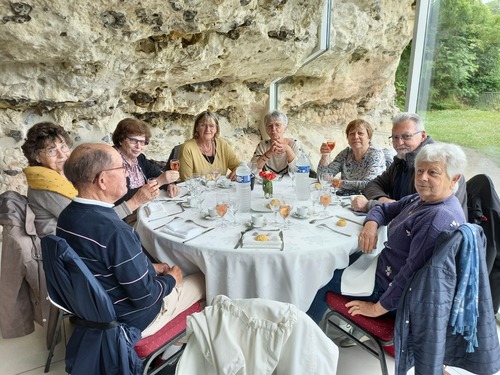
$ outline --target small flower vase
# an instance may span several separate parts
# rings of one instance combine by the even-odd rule
[[[265,178],[263,178],[262,183],[263,190],[264,194],[264,197],[267,199],[272,197],[273,195],[273,181]]]

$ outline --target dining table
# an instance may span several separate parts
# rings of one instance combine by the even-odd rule
[[[257,182],[251,193],[251,212],[238,212],[234,215],[226,214],[227,226],[219,226],[222,219],[208,215],[208,209],[215,205],[215,196],[220,190],[236,197],[236,187],[234,182],[226,186],[218,185],[204,191],[205,197],[202,207],[189,207],[189,192],[181,182],[179,196],[172,198],[162,196],[138,209],[136,228],[144,248],[160,262],[179,266],[185,276],[201,271],[205,275],[206,291],[206,300],[208,304],[218,295],[225,295],[233,299],[262,298],[295,304],[301,311],[307,311],[317,291],[331,279],[334,271],[348,266],[350,254],[359,251],[358,236],[363,226],[364,217],[350,210],[350,197],[339,197],[322,213],[323,207],[310,201],[295,201],[293,180],[289,178],[273,181],[273,196],[291,201],[293,206],[288,229],[273,225],[274,213],[270,210],[269,200],[264,197],[261,184]],[[257,228],[252,224],[251,217],[256,214],[264,215],[264,224]],[[380,227],[377,249],[381,249],[386,238],[386,230]],[[296,214],[299,207],[308,207],[309,213],[300,217]],[[264,241],[259,241],[257,236],[264,236]],[[278,214],[278,221],[282,224],[283,220]],[[311,186],[318,182],[311,179]]]

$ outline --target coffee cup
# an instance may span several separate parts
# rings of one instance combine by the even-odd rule
[[[263,226],[264,224],[264,218],[262,214],[253,214],[252,217],[251,216],[253,226],[258,227]]]
[[[304,217],[308,215],[309,211],[309,207],[305,206],[300,206],[298,207],[297,208],[297,215],[301,217]]]
[[[215,207],[209,207],[208,209],[208,213],[210,217],[215,217],[217,216],[217,212]]]

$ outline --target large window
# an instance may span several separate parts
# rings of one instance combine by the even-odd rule
[[[405,103],[405,110],[418,113],[424,117],[430,134],[438,140],[452,142],[477,151],[493,161],[497,166],[500,162],[500,0],[485,1],[473,0],[424,0],[418,1],[414,39],[403,55],[397,76],[398,104]],[[407,89],[406,86],[405,77],[409,77]]]

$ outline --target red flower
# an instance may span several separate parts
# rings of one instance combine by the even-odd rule
[[[270,181],[277,177],[276,173],[268,171],[262,171],[260,172],[259,173],[259,177]]]

